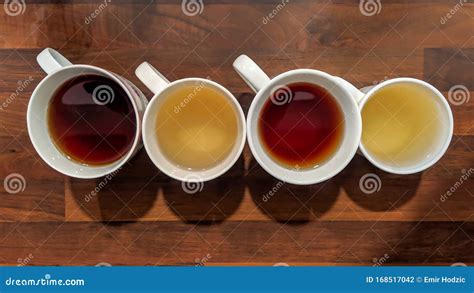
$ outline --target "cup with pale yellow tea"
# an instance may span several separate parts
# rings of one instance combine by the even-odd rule
[[[448,103],[440,91],[428,83],[414,78],[397,78],[385,81],[379,84],[359,90],[343,79],[336,77],[340,83],[347,87],[359,104],[362,118],[362,136],[360,146],[361,153],[373,164],[384,171],[396,174],[411,174],[423,171],[438,162],[447,150],[453,134],[453,116]]]
[[[245,116],[237,100],[227,89],[215,82],[208,79],[198,78],[187,78],[170,82],[164,76],[148,63],[144,62],[135,71],[137,76],[154,94],[144,114],[142,129],[143,140],[146,151],[157,168],[172,178],[186,182],[204,182],[215,178],[223,174],[233,166],[241,154],[245,143],[246,134],[245,129]]]

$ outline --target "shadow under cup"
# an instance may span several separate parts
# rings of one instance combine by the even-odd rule
[[[453,131],[453,119],[449,105],[441,93],[435,88],[426,82],[410,78],[400,78],[390,80],[374,87],[367,92],[360,105],[363,125],[363,132],[360,147],[361,151],[370,162],[385,171],[397,174],[410,174],[419,172],[431,166],[439,160],[446,151],[450,143]]]
[[[141,144],[141,113],[145,106],[142,102],[138,101],[138,90],[131,85],[124,84],[128,82],[102,69],[87,65],[74,65],[72,66],[63,68],[46,76],[38,85],[33,93],[28,106],[27,121],[29,135],[33,145],[40,156],[46,163],[59,172],[72,177],[86,179],[102,177],[117,170],[135,154]],[[48,112],[51,100],[56,91],[66,82],[81,75],[97,75],[102,76],[118,84],[125,92],[129,97],[135,113],[136,127],[132,145],[128,151],[119,159],[110,163],[102,165],[93,165],[89,166],[68,158],[57,146],[54,142],[50,133]]]
[[[242,153],[246,138],[245,117],[239,104],[233,95],[226,89],[220,85],[210,80],[198,78],[186,78],[169,83],[163,90],[153,97],[146,110],[143,122],[143,139],[145,148],[150,158],[157,167],[168,176],[181,181],[208,181],[221,175],[231,168]],[[170,143],[179,153],[183,147],[190,147],[194,141],[194,135],[200,131],[196,132],[197,128],[206,133],[206,128],[201,128],[199,114],[193,113],[192,108],[201,113],[200,110],[205,109],[206,116],[213,120],[219,110],[213,112],[208,109],[212,101],[207,100],[204,89],[211,90],[219,99],[223,98],[230,108],[235,119],[236,131],[227,154],[208,167],[204,168],[193,168],[191,164],[179,163],[170,156]],[[172,121],[172,127],[176,127],[175,133],[167,129],[159,130],[164,126],[157,121]],[[185,143],[177,139],[181,135],[189,136],[192,142],[186,140]],[[222,137],[212,137],[204,142],[218,140]],[[187,116],[197,115],[195,126],[192,119]],[[222,122],[214,120],[208,124],[211,128],[213,123],[218,124]],[[181,153],[181,157],[190,157],[189,153],[185,154]],[[162,141],[167,139],[169,144],[165,146]],[[209,157],[215,157],[213,153],[209,151]],[[183,117],[187,120],[181,124]],[[165,119],[162,118],[167,115]]]
[[[253,155],[258,163],[269,173],[275,177],[285,182],[301,185],[314,184],[327,180],[339,173],[342,169],[346,167],[357,151],[361,135],[361,118],[357,103],[350,93],[337,82],[332,76],[320,71],[307,69],[298,69],[281,74],[274,78],[261,90],[257,94],[250,107],[247,119],[247,129],[249,145]],[[259,121],[262,109],[274,90],[279,87],[283,87],[296,83],[309,83],[323,88],[330,93],[339,106],[344,120],[344,130],[339,146],[329,158],[316,168],[306,169],[291,168],[284,166],[275,160],[266,150],[259,132]]]

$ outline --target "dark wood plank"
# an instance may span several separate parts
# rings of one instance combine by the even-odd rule
[[[474,79],[470,73],[474,66],[474,48],[452,48],[429,48],[424,51],[425,56],[424,77],[427,80],[439,89],[445,91],[449,91],[450,88],[457,85],[462,85],[471,90],[474,88]]]
[[[355,224],[351,222],[314,222],[296,225],[283,225],[273,222],[246,222],[228,222],[217,225],[187,225],[179,222],[129,223],[106,225],[95,223],[4,223],[0,225],[0,234],[5,236],[0,245],[0,258],[4,264],[16,265],[19,258],[23,259],[30,255],[34,256],[28,265],[93,265],[104,262],[114,265],[195,265],[196,261],[209,255],[206,265],[230,264],[235,265],[271,265],[282,262],[292,265],[374,265],[378,259],[385,257],[384,265],[414,264],[437,265],[450,265],[457,262],[474,265],[472,238],[474,226],[473,222],[416,222],[410,223],[365,221]],[[23,239],[19,243],[16,239]]]
[[[450,11],[457,2],[431,1],[395,1],[385,2],[379,14],[369,18],[360,13],[358,1],[339,1],[331,5],[326,1],[291,1],[266,25],[263,20],[281,1],[266,1],[244,1],[206,2],[201,14],[194,17],[186,16],[181,9],[181,1],[128,3],[111,2],[90,24],[85,24],[86,17],[95,11],[101,3],[88,3],[84,1],[68,4],[40,4],[28,3],[25,13],[16,17],[6,18],[5,22],[18,29],[5,31],[3,36],[5,47],[42,47],[47,46],[75,48],[79,46],[83,47],[108,48],[155,46],[166,50],[186,47],[193,48],[205,38],[203,48],[218,50],[223,49],[259,50],[276,48],[300,52],[322,45],[333,47],[372,48],[414,48],[418,46],[445,47],[450,38],[453,47],[461,45],[468,40],[464,37],[470,34],[470,16],[467,10],[471,9],[468,5],[445,24],[440,23],[440,18]]]

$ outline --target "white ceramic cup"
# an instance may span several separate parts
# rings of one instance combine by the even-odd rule
[[[29,136],[34,147],[41,158],[50,166],[54,169],[63,174],[73,177],[86,179],[102,177],[119,169],[141,148],[141,122],[143,114],[147,104],[146,98],[137,87],[127,80],[107,70],[89,65],[74,65],[58,52],[50,48],[45,48],[37,57],[37,61],[42,69],[48,74],[37,86],[33,92],[29,102],[27,113],[27,124]],[[65,82],[73,78],[85,74],[93,74],[106,77],[114,81],[121,86],[128,96],[134,108],[137,127],[132,147],[122,158],[110,164],[97,166],[88,166],[72,160],[57,148],[52,139],[49,132],[47,113],[51,98],[57,89]]]
[[[337,174],[345,168],[354,156],[357,151],[361,136],[361,116],[356,102],[347,88],[330,75],[320,71],[309,69],[300,69],[288,71],[270,79],[255,62],[245,55],[241,55],[233,63],[234,68],[243,79],[256,93],[249,110],[247,118],[247,136],[249,145],[253,155],[258,163],[271,175],[285,182],[301,185],[315,184],[329,179]],[[342,111],[344,118],[344,133],[341,144],[332,157],[316,168],[309,169],[287,168],[278,163],[268,155],[262,145],[258,129],[258,123],[260,112],[265,103],[275,89],[297,82],[308,82],[325,88],[336,100]]]
[[[453,135],[453,116],[449,105],[442,93],[430,84],[424,81],[417,79],[404,77],[387,80],[380,83],[374,86],[365,87],[360,90],[342,78],[336,77],[337,80],[351,92],[354,98],[358,103],[361,112],[368,101],[373,98],[375,93],[388,86],[393,86],[399,84],[408,84],[411,86],[419,87],[421,91],[431,97],[436,104],[438,112],[437,117],[440,121],[442,126],[436,135],[434,141],[434,148],[432,144],[429,150],[420,154],[418,159],[414,160],[408,165],[399,166],[396,161],[390,162],[378,160],[374,155],[369,152],[361,140],[360,147],[360,152],[375,166],[387,172],[397,174],[411,174],[423,171],[435,164],[444,154],[447,150]]]
[[[143,125],[142,129],[144,146],[149,156],[158,169],[167,175],[175,179],[185,182],[202,182],[214,179],[223,174],[233,166],[241,154],[245,143],[246,132],[245,127],[245,116],[237,100],[226,88],[215,82],[207,79],[199,78],[186,78],[170,82],[157,70],[147,62],[144,62],[138,66],[135,72],[137,76],[154,94],[144,114]],[[168,94],[174,91],[175,89],[187,85],[192,85],[197,87],[202,86],[210,87],[219,92],[232,104],[236,117],[238,130],[235,139],[235,144],[229,155],[215,166],[211,168],[203,170],[191,170],[177,166],[176,164],[167,158],[160,148],[156,135],[156,118],[160,108],[167,98]]]

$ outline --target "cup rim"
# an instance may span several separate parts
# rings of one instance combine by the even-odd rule
[[[358,122],[350,129],[356,133],[356,138],[352,144],[350,149],[346,152],[346,157],[338,166],[325,174],[311,180],[305,180],[301,177],[297,175],[298,173],[315,171],[313,169],[303,170],[296,173],[294,170],[294,175],[286,178],[278,172],[267,166],[256,150],[256,144],[259,144],[259,147],[263,149],[260,142],[255,142],[252,137],[252,126],[251,119],[252,113],[256,112],[257,102],[268,97],[262,95],[267,89],[276,86],[281,80],[293,75],[301,75],[306,74],[313,75],[317,75],[326,79],[333,81],[348,98],[353,107],[357,110],[359,109],[357,103],[350,93],[345,87],[341,86],[335,81],[333,76],[325,72],[313,69],[295,69],[281,73],[273,78],[262,88],[257,92],[250,106],[247,117],[247,138],[252,155],[261,167],[272,176],[284,182],[299,185],[308,185],[320,183],[330,179],[340,173],[350,163],[357,152],[362,134],[362,122],[360,112],[359,110],[354,116]],[[290,171],[290,169],[282,167]]]
[[[434,93],[443,106],[444,111],[448,114],[448,132],[449,138],[443,143],[442,147],[438,150],[437,155],[426,162],[417,166],[409,168],[404,168],[403,170],[394,168],[375,159],[363,145],[362,138],[360,141],[359,149],[367,160],[369,160],[373,165],[382,170],[394,174],[405,175],[418,173],[429,168],[439,161],[446,152],[452,139],[454,125],[452,112],[450,107],[443,94],[431,84],[419,79],[408,77],[399,77],[393,79],[387,80],[376,85],[370,89],[363,97],[359,103],[359,107],[362,115],[363,108],[369,99],[373,96],[375,92],[388,85],[398,83],[413,83],[427,87]]]
[[[45,76],[37,85],[31,95],[27,110],[27,127],[30,140],[34,148],[43,161],[47,163],[52,168],[62,174],[72,177],[82,179],[91,179],[103,177],[116,171],[122,167],[134,154],[139,145],[141,137],[141,124],[140,113],[138,106],[133,98],[134,94],[125,86],[123,81],[116,76],[119,76],[110,71],[92,65],[80,64],[72,64],[74,65],[65,66]],[[126,93],[133,107],[136,121],[136,128],[133,143],[128,152],[119,159],[111,163],[110,166],[116,165],[101,172],[89,175],[79,174],[72,172],[68,169],[63,169],[58,167],[45,156],[36,141],[36,137],[31,128],[32,118],[33,112],[31,108],[38,91],[42,87],[54,76],[72,68],[76,68],[91,69],[104,74],[109,78],[118,83]],[[93,166],[85,166],[75,161],[71,160],[71,161],[79,166],[93,170],[105,167],[109,165]],[[57,149],[57,147],[52,140],[51,136],[47,137]],[[52,99],[53,93],[48,98],[48,102]],[[58,149],[59,153],[64,156],[64,153]],[[74,75],[77,76],[81,75],[81,73]]]
[[[223,166],[220,170],[206,177],[199,175],[199,181],[204,182],[212,180],[220,176],[229,170],[236,163],[243,151],[246,140],[246,122],[244,113],[238,101],[232,93],[223,86],[216,82],[205,78],[195,77],[186,78],[175,80],[171,82],[152,97],[144,113],[142,127],[142,138],[145,149],[150,159],[159,170],[168,176],[176,180],[184,182],[187,181],[185,177],[189,175],[197,174],[200,172],[198,171],[183,170],[189,174],[183,177],[182,177],[170,172],[161,166],[160,161],[156,158],[154,154],[157,151],[150,145],[149,140],[156,137],[153,135],[149,135],[146,129],[148,124],[155,121],[151,121],[155,116],[157,111],[151,109],[159,102],[164,98],[160,96],[164,91],[188,82],[205,82],[217,88],[225,93],[225,97],[233,104],[235,111],[234,111],[242,126],[240,142],[238,141],[238,137],[236,137],[236,143],[238,143],[238,147],[234,153],[230,153],[227,157],[232,157],[228,164]]]

